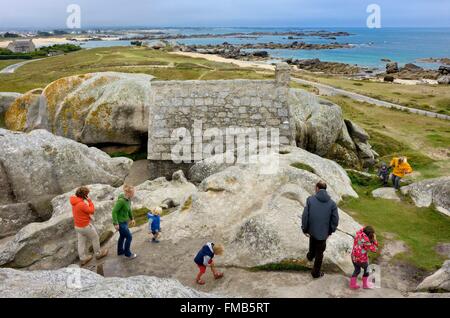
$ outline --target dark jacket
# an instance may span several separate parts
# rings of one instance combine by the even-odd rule
[[[214,257],[214,253],[213,248],[214,244],[212,243],[207,243],[207,244],[203,246],[194,259],[194,262],[198,265],[208,266],[211,262]]]
[[[317,240],[326,240],[328,236],[335,232],[338,226],[339,218],[337,206],[335,202],[331,199],[326,190],[321,190],[315,194],[317,195],[312,196],[307,199],[302,218],[302,228],[303,232],[308,234]]]

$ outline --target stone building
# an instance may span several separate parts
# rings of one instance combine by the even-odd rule
[[[33,52],[37,49],[36,48],[32,40],[13,40],[6,48],[15,53],[29,53]]]
[[[215,132],[222,140],[223,146],[215,144],[222,153],[243,144],[237,142],[238,138],[252,138],[259,141],[263,138],[279,145],[288,145],[295,144],[295,134],[289,111],[288,101],[290,77],[290,68],[286,63],[277,64],[275,80],[223,80],[201,81],[152,81],[152,94],[149,118],[149,126],[148,155],[150,171],[152,176],[163,176],[170,177],[174,171],[180,169],[186,172],[197,161],[204,159],[210,153],[212,141],[207,140],[211,132]],[[187,155],[174,161],[174,147],[181,147],[179,142],[188,142],[181,146],[191,152]],[[178,133],[183,130],[188,134],[188,138],[179,138]],[[207,148],[209,153],[204,153]],[[229,138],[230,133],[234,135]]]

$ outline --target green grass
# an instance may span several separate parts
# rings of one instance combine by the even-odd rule
[[[25,92],[37,88],[42,88],[60,78],[73,75],[95,72],[114,71],[132,73],[143,73],[155,76],[161,80],[187,80],[204,79],[202,80],[245,78],[252,79],[274,78],[273,72],[263,72],[253,69],[242,69],[228,63],[219,63],[197,58],[192,58],[169,53],[163,50],[152,50],[142,47],[111,47],[109,48],[99,48],[87,50],[83,50],[38,61],[25,65],[12,74],[0,74],[0,91]]]
[[[414,178],[421,179],[450,175],[450,150],[448,146],[450,143],[450,126],[448,121],[408,113],[396,110],[378,107],[365,103],[358,102],[343,96],[325,97],[335,103],[341,106],[345,118],[352,120],[367,130],[371,137],[369,141],[372,146],[381,156],[381,160],[389,163],[393,156],[403,155],[409,157],[409,162],[412,166],[414,170],[421,173]]]
[[[450,115],[450,89],[444,85],[407,85],[379,82],[372,82],[367,80],[363,81],[359,80],[352,80],[336,76],[312,74],[307,72],[297,72],[295,76],[309,80],[333,86],[342,89],[358,93],[375,98],[409,107],[437,112],[444,114]]]
[[[345,198],[339,206],[359,222],[365,225],[372,225],[376,231],[382,247],[385,239],[383,233],[392,233],[396,235],[396,239],[404,241],[410,251],[398,255],[395,259],[405,261],[423,270],[432,271],[441,267],[445,258],[436,252],[435,248],[438,243],[450,243],[450,218],[439,213],[433,207],[427,208],[418,208],[406,199],[399,202],[381,199],[376,199],[371,196],[371,191],[377,187],[374,181],[367,184],[354,184],[355,189],[359,195],[359,199],[351,198]]]
[[[312,173],[315,173],[315,171],[312,167],[308,165],[303,163],[298,162],[296,163],[291,164],[292,167],[299,169],[308,171]]]

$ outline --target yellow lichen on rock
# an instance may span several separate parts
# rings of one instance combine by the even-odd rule
[[[20,97],[15,100],[8,109],[5,114],[5,125],[7,129],[15,131],[24,131],[26,127],[28,108],[34,103],[39,102],[39,95],[33,94],[33,91],[27,93]]]

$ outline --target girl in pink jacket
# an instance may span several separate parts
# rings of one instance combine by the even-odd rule
[[[363,279],[362,277],[363,285],[363,289],[369,289],[374,287],[368,280],[369,275],[368,268],[369,264],[368,253],[369,251],[373,252],[377,252],[378,246],[377,238],[374,230],[371,226],[367,226],[357,232],[354,239],[354,243],[352,253],[352,261],[355,268],[354,272],[351,278],[350,285],[350,289],[358,289],[361,287],[356,283],[362,268],[364,270]]]

